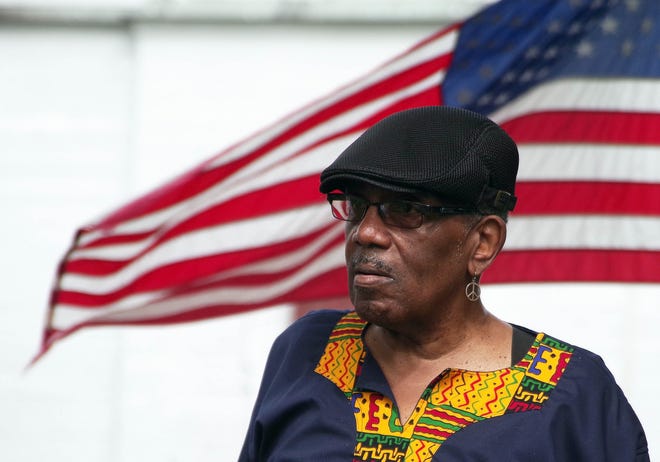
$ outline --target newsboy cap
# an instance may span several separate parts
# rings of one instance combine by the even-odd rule
[[[445,106],[428,106],[402,111],[385,118],[367,130],[339,155],[337,159],[321,173],[320,191],[327,194],[335,190],[345,190],[346,186],[360,182],[367,183],[398,192],[431,193],[460,205],[472,207],[483,213],[498,213],[505,214],[514,207],[516,200],[514,193],[518,164],[518,151],[515,143],[502,128],[486,117],[468,110]]]

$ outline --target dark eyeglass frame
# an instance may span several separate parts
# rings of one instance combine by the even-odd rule
[[[369,207],[373,205],[377,207],[380,218],[386,224],[400,228],[411,229],[420,227],[427,215],[444,216],[478,214],[478,210],[460,207],[434,206],[418,202],[401,199],[379,202],[372,202],[356,195],[340,193],[331,193],[326,196],[331,208],[333,217],[339,220],[355,223],[362,221]]]

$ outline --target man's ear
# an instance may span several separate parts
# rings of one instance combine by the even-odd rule
[[[493,262],[505,243],[507,230],[505,221],[501,217],[494,215],[488,215],[481,218],[473,228],[472,230],[475,246],[470,260],[468,269],[472,275],[481,275]]]

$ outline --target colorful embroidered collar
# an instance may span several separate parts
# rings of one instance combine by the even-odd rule
[[[395,404],[391,399],[380,392],[357,386],[366,355],[362,335],[366,324],[354,311],[342,317],[334,328],[315,371],[335,384],[353,405],[357,431],[354,461],[428,461],[452,434],[473,423],[510,413],[539,410],[548,399],[559,381],[574,349],[540,332],[523,360],[510,368],[489,372],[475,372],[460,370],[446,370],[428,385],[408,422],[401,424]]]

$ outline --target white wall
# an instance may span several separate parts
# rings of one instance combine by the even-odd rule
[[[132,27],[3,27],[0,31],[0,253],[3,262],[0,277],[0,459],[14,461],[189,461],[234,460],[238,452],[269,344],[291,317],[286,307],[186,325],[152,328],[97,328],[79,332],[58,345],[31,370],[22,370],[36,352],[53,274],[77,227],[148,189],[392,57],[434,30],[430,27],[174,26],[138,24]],[[654,396],[659,348],[653,336],[660,323],[659,286],[592,285],[516,285],[485,288],[486,304],[499,316],[547,332],[602,353],[644,422],[653,449],[660,447],[660,406]]]

